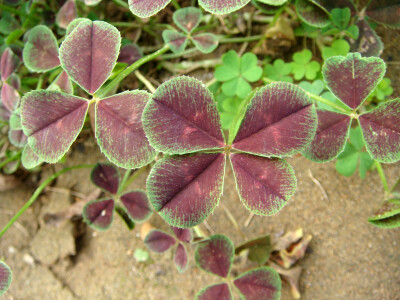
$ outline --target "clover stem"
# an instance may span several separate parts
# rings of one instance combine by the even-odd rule
[[[124,174],[123,178],[119,186],[117,193],[118,195],[121,194],[121,193],[124,189],[126,187],[126,183],[131,173],[131,170],[128,169]]]
[[[126,1],[118,0],[113,0],[114,3],[119,6],[129,9],[129,7],[128,3],[124,2]]]
[[[326,99],[314,94],[307,91],[304,92],[311,98],[314,99],[314,100],[327,105],[337,110],[343,114],[350,116],[353,116],[353,111],[344,109],[344,108]],[[262,80],[267,83],[269,83],[276,82],[276,81],[269,79],[271,78],[263,77]]]
[[[134,73],[139,80],[147,87],[150,92],[154,94],[156,90],[154,86],[152,84],[140,71],[136,70]]]
[[[155,52],[145,56],[138,60],[122,71],[108,84],[100,89],[98,93],[95,95],[99,98],[103,98],[109,92],[118,84],[131,73],[137,69],[144,64],[150,61],[163,54],[169,50],[169,45],[166,44],[166,45]]]
[[[262,35],[257,35],[255,36],[237,37],[232,38],[226,37],[220,39],[219,42],[220,43],[233,43],[250,42],[257,41],[261,39],[262,37]]]
[[[176,10],[179,10],[181,8],[179,4],[176,0],[171,0],[172,3]]]
[[[78,166],[74,166],[65,168],[49,177],[38,187],[30,198],[24,205],[5,226],[0,233],[0,237],[4,234],[21,215],[33,204],[45,187],[49,184],[55,179],[62,174],[74,169],[85,168],[93,168],[93,165],[76,165]]]
[[[21,148],[16,154],[2,162],[1,164],[0,162],[0,169],[2,168],[10,162],[14,161],[15,160],[20,157],[23,150]]]
[[[133,173],[130,178],[125,181],[126,182],[121,182],[120,189],[118,190],[122,191],[128,186],[141,174],[146,170],[146,166],[144,166]]]
[[[388,187],[388,186],[385,174],[381,164],[377,161],[375,159],[375,165],[377,169],[378,173],[382,183],[385,193],[389,193],[390,191]]]

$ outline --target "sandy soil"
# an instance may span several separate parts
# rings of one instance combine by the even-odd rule
[[[244,224],[249,214],[236,195],[232,174],[229,169],[226,175],[225,190],[220,205],[207,221],[213,231],[227,235],[237,244],[243,240],[230,221],[221,205],[225,205],[234,216],[245,235],[250,238],[270,233],[274,238],[286,231],[301,227],[313,236],[307,256],[299,263],[303,268],[300,284],[303,299],[399,299],[400,291],[400,231],[378,229],[368,224],[366,220],[381,203],[383,191],[376,172],[370,172],[365,180],[360,180],[357,176],[346,178],[336,173],[333,163],[323,164],[312,163],[301,157],[288,159],[296,171],[298,182],[297,192],[282,211],[273,217],[255,217],[246,229]],[[11,228],[0,241],[0,255],[13,269],[14,279],[10,290],[5,294],[4,299],[191,299],[200,288],[210,283],[217,283],[216,278],[201,271],[194,265],[192,256],[189,269],[181,276],[175,269],[171,260],[172,250],[160,256],[151,252],[151,262],[139,263],[132,257],[136,248],[146,249],[140,237],[139,226],[130,232],[117,216],[111,228],[105,232],[95,232],[80,223],[67,221],[56,227],[45,223],[42,216],[47,212],[55,212],[65,209],[77,196],[90,194],[94,189],[88,178],[90,169],[69,172],[59,178],[56,185],[44,194],[36,204],[18,221],[18,225]],[[22,186],[0,194],[0,226],[4,225],[10,217],[28,198],[33,190],[27,186]],[[83,152],[73,151],[69,164],[105,161],[96,148],[88,146]],[[386,164],[385,169],[391,183],[400,173],[400,166]],[[142,174],[133,184],[132,188],[144,188],[146,174]],[[291,299],[289,285],[284,283],[281,299]],[[156,215],[149,221],[164,229],[168,228]],[[320,182],[328,197],[324,197],[321,189],[311,180],[310,174]],[[76,238],[78,228],[82,236]]]

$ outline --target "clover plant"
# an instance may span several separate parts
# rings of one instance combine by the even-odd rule
[[[374,1],[368,1],[367,6],[358,10],[352,0],[343,0],[339,1],[327,0],[296,0],[296,10],[300,18],[309,25],[322,28],[333,24],[337,29],[347,31],[350,37],[354,39],[352,47],[352,51],[356,51],[368,56],[378,56],[382,53],[383,47],[381,40],[369,23],[371,21],[379,23],[392,28],[398,28],[400,24],[397,12],[400,6],[399,2],[390,0]],[[349,16],[355,16],[351,22]],[[357,31],[353,25],[358,26]],[[354,23],[348,27],[345,26]]]
[[[264,299],[269,300],[276,299],[280,299],[281,289],[281,281],[277,272],[270,267],[259,267],[243,273],[233,279],[231,276],[231,267],[233,262],[235,249],[229,238],[223,235],[213,235],[207,240],[199,244],[196,249],[195,256],[195,260],[198,267],[206,272],[216,275],[222,282],[210,285],[204,288],[198,292],[195,298],[199,300],[224,299],[233,299],[233,295],[232,290],[237,291],[242,299]]]
[[[193,239],[191,230],[172,227],[174,235],[155,229],[151,230],[146,236],[144,241],[146,245],[150,250],[155,252],[160,253],[164,252],[168,250],[176,244],[177,246],[175,251],[173,260],[175,265],[177,269],[180,273],[184,272],[187,268],[188,264],[188,254],[186,249],[183,243],[191,243]]]
[[[12,277],[12,273],[10,269],[4,262],[0,261],[0,296],[1,296],[6,292],[9,287],[11,283]]]
[[[243,99],[252,91],[251,85],[248,83],[258,81],[262,75],[262,68],[257,65],[258,61],[257,56],[252,53],[245,53],[241,58],[234,50],[230,50],[222,56],[222,65],[216,68],[214,76],[218,81],[223,82],[222,87],[222,92],[227,96],[231,97],[236,95]]]
[[[331,111],[318,110],[318,129],[313,141],[304,152],[305,156],[315,161],[328,161],[334,159],[344,150],[352,119],[357,120],[361,129],[366,148],[372,158],[380,162],[394,162],[400,160],[400,146],[398,133],[400,121],[399,117],[400,103],[399,99],[388,101],[370,111],[359,113],[358,110],[383,77],[385,72],[385,64],[381,59],[372,57],[363,59],[359,53],[350,53],[345,57],[337,56],[327,59],[322,71],[327,86],[337,98],[349,107],[339,113]]]
[[[305,49],[300,52],[293,53],[292,73],[295,80],[300,80],[305,77],[307,80],[312,80],[316,79],[319,72],[321,68],[320,64],[316,61],[312,59],[312,53],[309,49]]]
[[[105,230],[109,228],[113,219],[114,210],[121,216],[130,229],[134,228],[135,223],[141,223],[150,218],[152,211],[145,192],[137,190],[127,192],[123,192],[121,189],[119,174],[118,169],[111,164],[98,163],[93,169],[91,173],[91,179],[94,185],[100,188],[108,194],[108,197],[101,199],[91,201],[85,205],[83,212],[83,219],[92,227],[99,230]]]
[[[163,38],[165,43],[170,45],[171,50],[176,53],[182,53],[185,49],[187,45],[188,41],[192,41],[195,47],[200,51],[204,53],[210,53],[215,50],[218,45],[218,39],[214,34],[208,33],[192,34],[196,29],[200,23],[202,17],[202,13],[200,9],[193,7],[187,7],[178,10],[174,12],[173,16],[173,20],[176,25],[184,32],[182,33],[174,30],[168,29],[163,31]]]
[[[154,208],[170,225],[183,228],[197,225],[213,212],[222,194],[226,160],[229,156],[235,176],[237,189],[242,202],[248,210],[259,215],[271,215],[280,210],[295,191],[296,181],[293,170],[282,158],[300,151],[312,140],[316,129],[316,119],[315,108],[311,101],[301,89],[289,83],[276,83],[268,85],[254,93],[243,113],[243,118],[239,126],[233,126],[229,139],[225,141],[220,125],[220,118],[212,95],[202,83],[191,77],[177,77],[166,82],[159,87],[145,107],[142,118],[143,126],[150,143],[156,150],[168,154],[154,164],[147,181],[147,190],[150,201]]]
[[[269,78],[275,81],[281,81],[293,83],[293,78],[289,75],[290,73],[291,75],[293,66],[292,63],[287,63],[285,62],[281,59],[277,59],[271,64],[266,64],[264,68],[264,75]]]

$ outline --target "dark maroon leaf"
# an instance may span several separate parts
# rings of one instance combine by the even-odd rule
[[[202,150],[220,148],[224,148],[224,138],[221,130],[219,114],[211,93],[201,82],[193,78],[187,77],[178,77],[170,80],[161,85],[156,91],[144,110],[142,119],[144,129],[151,145],[158,150],[164,152],[172,154],[183,154]]]
[[[186,33],[190,33],[198,26],[200,22],[202,17],[202,13],[200,9],[195,7],[186,7],[176,11],[173,15],[173,20],[176,25],[183,31]]]
[[[316,27],[324,27],[330,24],[330,20],[329,15],[326,9],[312,1],[306,0],[296,0],[295,4],[297,13],[301,20],[302,20],[309,25]]]
[[[11,112],[2,105],[1,98],[0,101],[0,121],[3,121],[8,122],[10,118],[11,114]]]
[[[121,47],[120,53],[117,61],[120,62],[125,63],[129,65],[135,62],[141,58],[142,58],[143,54],[141,49],[140,48],[140,47],[135,44],[128,44]]]
[[[23,57],[24,63],[29,70],[33,72],[45,72],[54,68],[60,65],[60,62],[58,54],[58,44],[56,39],[54,35],[51,30],[47,27],[43,25],[38,25],[28,32],[28,38],[23,50]]]
[[[198,0],[199,4],[207,11],[213,14],[222,15],[227,14],[240,9],[250,2],[252,0],[228,0],[224,1],[208,0]]]
[[[204,34],[199,34],[193,37],[192,40],[196,48],[203,53],[210,53],[214,51],[217,48],[218,44],[218,39],[216,35],[209,33],[202,33]]]
[[[91,201],[85,205],[83,212],[83,217],[86,223],[87,223],[94,228],[98,230],[105,230],[109,228],[111,224],[113,219],[114,205],[114,199],[105,199],[103,200],[97,200]]]
[[[151,250],[158,253],[161,253],[166,251],[174,245],[175,245],[176,241],[173,237],[166,233],[159,230],[151,230],[147,236],[146,236],[144,241],[147,247]]]
[[[182,53],[185,49],[187,45],[188,41],[187,35],[176,31],[167,29],[163,31],[162,36],[165,44],[168,44],[172,52],[177,53]]]
[[[60,58],[62,66],[72,80],[74,81],[90,94],[94,94],[108,78],[114,67],[119,53],[121,38],[119,31],[114,26],[102,21],[98,21],[82,20],[72,32],[65,39],[60,48]]]
[[[11,112],[15,110],[18,106],[20,101],[20,96],[18,92],[15,88],[10,85],[6,83],[5,82],[1,89],[1,99],[3,106]]]
[[[295,192],[296,186],[296,178],[293,170],[289,164],[285,161],[280,159],[272,159],[241,153],[235,153],[230,155],[232,165],[235,176],[236,184],[240,199],[247,209],[253,213],[259,215],[271,215],[276,213],[282,208]]]
[[[358,120],[362,129],[363,134],[367,150],[373,158],[381,162],[390,163],[400,160],[400,98],[387,102],[368,112],[361,115]]]
[[[19,76],[17,74],[13,73],[8,77],[6,82],[14,88],[14,89],[19,90],[21,86],[21,82]]]
[[[381,23],[390,27],[399,28],[400,26],[400,0],[371,0],[366,10],[365,14],[375,21]]]
[[[69,35],[79,24],[80,23],[83,21],[90,21],[90,19],[84,18],[77,18],[75,19],[69,23],[68,27],[67,27],[65,36]]]
[[[5,263],[0,261],[0,296],[2,296],[8,289],[11,283],[12,278],[12,274],[11,270]]]
[[[181,228],[173,227],[172,225],[172,228],[176,236],[179,240],[183,242],[189,243],[191,242],[193,237],[192,238],[192,233],[190,229]]]
[[[76,9],[75,0],[67,0],[58,12],[56,18],[56,22],[58,26],[66,30],[68,26],[71,21],[72,21],[77,17],[77,13]]]
[[[354,5],[353,0],[310,0],[313,2],[323,7],[329,11],[330,11],[336,8],[343,8],[347,7],[350,8],[351,12],[354,13],[355,13],[356,9]]]
[[[256,269],[252,270],[240,275],[234,280],[234,284],[246,300],[257,300],[261,299],[276,300],[280,300],[281,290],[281,281],[279,275],[275,270],[270,267],[261,267]]]
[[[4,83],[10,75],[16,71],[18,67],[20,62],[18,56],[14,54],[12,50],[10,48],[6,48],[3,52],[1,56],[0,65],[0,69],[1,79]]]
[[[356,24],[359,28],[359,32],[358,39],[352,43],[351,48],[352,51],[361,53],[364,56],[381,56],[383,49],[383,44],[380,38],[376,33],[370,26],[366,20],[362,19],[359,19]]]
[[[155,14],[161,10],[168,5],[168,3],[172,0],[128,0],[129,7],[132,13],[142,18],[146,18],[151,16]]]
[[[21,104],[21,121],[24,132],[28,137],[28,142],[34,152],[42,159],[47,162],[54,163],[58,161],[68,150],[82,129],[88,107],[89,102],[85,99],[67,94],[54,91],[38,90],[26,94],[22,99]]]
[[[27,137],[22,130],[14,130],[10,128],[9,131],[8,136],[10,143],[16,147],[21,148],[25,146],[27,142]]]
[[[328,88],[332,91],[335,96],[352,109],[357,109],[374,89],[384,76],[386,66],[382,59],[374,57],[363,58],[360,53],[349,53],[346,57],[338,56],[331,57],[326,60],[322,70],[323,75]]]
[[[175,265],[180,273],[182,273],[186,270],[188,263],[188,257],[187,252],[183,244],[179,243],[176,251],[174,257],[174,261]]]
[[[64,71],[62,71],[48,88],[50,90],[54,90],[70,94],[73,94],[73,87],[71,82],[66,72]]]
[[[225,155],[221,153],[207,154],[201,153],[178,156],[167,156],[157,162],[152,169],[147,180],[147,189],[150,202],[156,211],[158,211],[161,217],[171,225],[182,228],[192,227],[200,223],[210,215],[218,204],[223,190],[223,181],[225,166]]]
[[[226,283],[221,283],[219,284],[211,285],[199,291],[197,295],[196,296],[195,300],[229,300],[233,299],[231,291],[229,285]]]
[[[329,111],[325,111],[317,110],[318,118],[318,125],[316,134],[312,142],[303,152],[304,156],[311,160],[319,162],[326,162],[335,158],[344,150],[349,132],[351,122],[351,118],[348,116]]]
[[[112,194],[117,194],[119,185],[119,174],[118,169],[114,166],[110,164],[104,163],[97,163],[92,170],[90,178],[95,185],[104,190]]]
[[[119,167],[131,169],[141,167],[148,164],[154,159],[156,152],[150,145],[143,129],[141,118],[144,108],[151,96],[149,93],[142,91],[128,91],[101,100],[96,103],[96,115],[95,120],[96,124],[95,128],[97,141],[102,151],[108,159]]]
[[[128,213],[133,220],[138,223],[143,222],[151,216],[152,212],[146,193],[141,191],[134,191],[123,194],[120,198]]]
[[[234,247],[232,243],[229,238],[224,235],[217,234],[212,236],[207,240],[199,244],[196,249],[195,254],[195,260],[198,266],[205,271],[216,275],[222,277],[227,278],[229,274],[231,266],[233,262],[234,256]]]
[[[251,101],[247,108],[246,113],[231,147],[235,149],[258,155],[280,157],[292,155],[302,150],[305,146],[311,142],[315,134],[317,123],[317,117],[315,107],[302,89],[292,84],[284,82],[278,83],[271,83],[257,92]]]

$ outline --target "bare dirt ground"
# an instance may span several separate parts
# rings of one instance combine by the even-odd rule
[[[370,172],[364,181],[355,176],[347,179],[336,172],[333,163],[323,164],[312,163],[300,156],[289,159],[296,172],[298,183],[297,192],[282,211],[273,217],[255,217],[246,229],[244,224],[249,215],[236,194],[231,170],[226,173],[225,191],[220,205],[207,221],[213,231],[228,235],[236,245],[243,240],[230,221],[221,205],[225,205],[234,216],[246,236],[251,238],[270,233],[273,237],[281,235],[285,231],[303,228],[305,232],[313,236],[308,253],[299,263],[304,269],[299,283],[303,299],[400,299],[400,231],[379,229],[368,224],[366,220],[382,202],[383,191],[376,172]],[[91,193],[95,188],[89,181],[89,169],[70,171],[58,178],[57,184],[45,193],[4,236],[0,242],[0,255],[12,267],[14,278],[10,290],[4,295],[5,299],[192,299],[198,290],[208,284],[217,282],[216,278],[201,271],[196,267],[191,256],[189,269],[182,275],[177,272],[171,259],[172,251],[160,255],[152,253],[150,262],[142,263],[135,261],[133,254],[136,248],[146,249],[140,235],[140,224],[132,232],[128,230],[117,216],[111,228],[105,232],[96,232],[79,222],[64,221],[57,227],[43,221],[44,213],[62,211],[78,198]],[[0,194],[0,227],[4,225],[31,195],[32,189],[24,185]],[[88,146],[83,152],[73,151],[67,164],[92,163],[105,160],[95,147]],[[400,165],[384,165],[390,183],[400,174]],[[133,184],[132,188],[144,188],[146,175],[144,172]],[[291,299],[289,284],[283,283],[282,299]],[[168,229],[156,215],[150,221],[157,226]],[[320,182],[328,197],[324,196],[320,187],[313,182],[311,175]],[[77,229],[81,236],[76,239]]]

